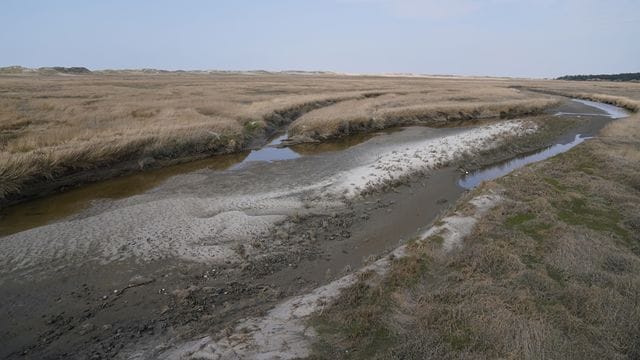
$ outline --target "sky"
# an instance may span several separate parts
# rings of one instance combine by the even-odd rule
[[[356,73],[404,73],[535,77],[554,77],[567,74],[596,74],[640,71],[640,0],[288,0],[148,0],[56,0],[2,0],[0,15],[0,66],[19,65],[29,67],[58,66],[83,66],[93,69],[153,68],[175,70],[317,70]]]

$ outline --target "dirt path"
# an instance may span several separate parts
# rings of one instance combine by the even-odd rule
[[[420,232],[464,192],[456,184],[459,177],[458,165],[481,164],[512,156],[509,151],[490,153],[511,140],[526,142],[540,125],[527,120],[502,122],[473,128],[442,129],[410,128],[391,133],[383,133],[348,149],[304,156],[276,162],[257,162],[225,171],[206,168],[174,176],[146,192],[116,200],[92,202],[90,206],[59,221],[0,238],[0,286],[2,290],[0,328],[3,341],[0,357],[13,358],[110,358],[118,354],[137,354],[145,359],[203,333],[213,334],[232,328],[238,320],[263,314],[285,298],[307,292],[369,263]]]

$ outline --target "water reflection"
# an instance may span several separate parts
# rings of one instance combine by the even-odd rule
[[[287,147],[278,147],[288,136],[285,134],[277,137],[261,149],[251,151],[249,155],[241,162],[231,167],[232,170],[240,169],[253,162],[270,162],[274,161],[295,159],[301,157],[298,153]]]
[[[397,129],[392,129],[381,132],[357,134],[334,140],[318,143],[305,143],[292,146],[291,149],[300,154],[307,155],[314,155],[322,153],[340,151],[344,150],[364,142],[372,138],[381,134],[386,134],[401,130],[401,128],[395,128]]]
[[[556,144],[536,153],[526,156],[519,157],[490,167],[473,172],[459,180],[458,184],[465,189],[471,189],[477,186],[484,181],[497,179],[513,171],[514,170],[532,163],[547,159],[561,153],[565,152],[588,139],[592,137],[583,137],[579,133],[572,142],[564,144]]]
[[[613,105],[585,100],[579,99],[573,99],[573,101],[578,102],[591,107],[596,108],[606,113],[605,117],[607,116],[613,119],[618,119],[630,116],[629,115],[629,112],[622,108]]]
[[[556,144],[545,149],[526,156],[523,156],[482,169],[465,176],[459,180],[458,184],[465,189],[470,189],[478,186],[481,182],[498,178],[507,174],[514,170],[532,163],[544,160],[567,151],[586,140],[592,138],[581,134],[577,134],[572,142],[564,144]],[[573,99],[573,101],[583,104],[601,111],[601,114],[585,113],[558,113],[555,115],[570,115],[593,116],[607,117],[611,119],[619,119],[629,116],[628,112],[622,108],[611,105],[585,100]]]
[[[7,208],[0,212],[0,236],[5,236],[31,228],[48,224],[76,213],[88,207],[91,201],[98,199],[117,199],[129,197],[151,189],[173,176],[203,169],[222,170],[227,169],[233,165],[243,161],[247,157],[248,152],[234,154],[214,156],[209,158],[159,169],[150,170],[126,176],[85,185],[65,192],[30,201]]]
[[[200,160],[158,169],[150,170],[121,177],[89,184],[57,194],[19,204],[0,211],[0,237],[8,235],[61,220],[88,208],[92,201],[100,199],[121,199],[139,194],[156,187],[171,177],[196,171],[206,169],[217,171],[242,169],[252,163],[258,162],[294,159],[302,156],[332,151],[340,151],[361,143],[378,134],[364,134],[345,138],[327,143],[297,145],[291,148],[277,146],[288,136],[282,135],[277,137],[266,146],[258,150],[227,155],[220,155]]]

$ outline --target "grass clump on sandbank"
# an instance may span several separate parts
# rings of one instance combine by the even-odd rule
[[[289,133],[293,138],[303,140],[323,140],[368,131],[379,130],[393,126],[422,125],[438,127],[459,125],[463,123],[471,123],[485,119],[503,119],[540,114],[544,110],[557,104],[557,99],[543,96],[531,97],[513,89],[497,88],[478,89],[469,84],[460,88],[467,97],[453,97],[442,91],[423,92],[407,94],[387,94],[373,98],[351,100],[315,110],[303,115],[291,125]]]

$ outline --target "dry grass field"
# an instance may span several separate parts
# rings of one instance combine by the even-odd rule
[[[550,94],[555,94],[595,101],[603,102],[622,107],[634,112],[640,111],[640,83],[590,82],[568,81],[543,81],[526,84],[522,87],[524,88]]]
[[[436,236],[411,244],[409,257],[395,261],[389,274],[381,279],[370,273],[317,316],[314,322],[323,339],[317,344],[315,358],[395,359],[400,358],[445,359],[634,359],[640,357],[640,150],[640,115],[609,123],[600,136],[552,159],[526,167],[474,190],[457,204],[456,211],[465,212],[472,197],[499,192],[504,200],[481,219],[459,249],[449,252],[442,249],[442,238]],[[629,109],[638,109],[640,98],[637,85],[553,83],[546,84],[542,90],[623,104]]]
[[[552,97],[511,88],[512,82],[495,79],[357,77],[327,75],[170,73],[166,74],[148,74],[133,72],[106,72],[101,74],[77,75],[7,74],[0,76],[0,198],[18,197],[27,190],[42,184],[55,184],[56,180],[102,168],[119,168],[129,171],[145,167],[161,166],[171,160],[238,151],[261,140],[275,129],[282,129],[301,115],[291,128],[291,135],[307,140],[338,136],[374,128],[413,123],[435,124],[450,120],[463,120],[491,117],[511,117],[538,111],[553,102]]]
[[[263,134],[268,126],[277,126],[289,112],[329,101],[360,96],[368,91],[366,83],[354,87],[347,84],[331,86],[330,91],[320,84],[310,91],[306,83],[296,79],[241,76],[125,76],[94,75],[88,76],[7,76],[0,78],[0,197],[18,193],[28,184],[51,180],[81,171],[113,166],[129,161],[143,165],[153,160],[174,159],[193,155],[232,152],[244,148],[252,136]]]
[[[484,78],[338,76],[329,74],[211,73],[157,73],[109,71],[83,75],[29,73],[0,75],[0,203],[6,204],[24,197],[43,195],[59,188],[150,167],[156,167],[209,155],[239,151],[260,144],[275,130],[288,130],[293,140],[313,141],[399,125],[419,124],[442,126],[448,123],[491,118],[509,118],[536,113],[556,103],[558,94],[587,97],[625,105],[625,96],[640,94],[640,84],[627,84],[513,80]],[[96,172],[101,169],[109,169],[103,174]]]
[[[393,126],[413,124],[422,124],[430,126],[442,126],[453,121],[477,120],[493,118],[507,118],[536,114],[557,103],[556,99],[543,96],[532,96],[513,88],[506,87],[500,83],[493,83],[485,88],[482,82],[449,81],[437,83],[433,82],[423,91],[404,93],[387,93],[374,98],[348,100],[312,111],[303,115],[290,126],[290,135],[304,139],[324,139],[346,135],[374,129],[381,129]]]

